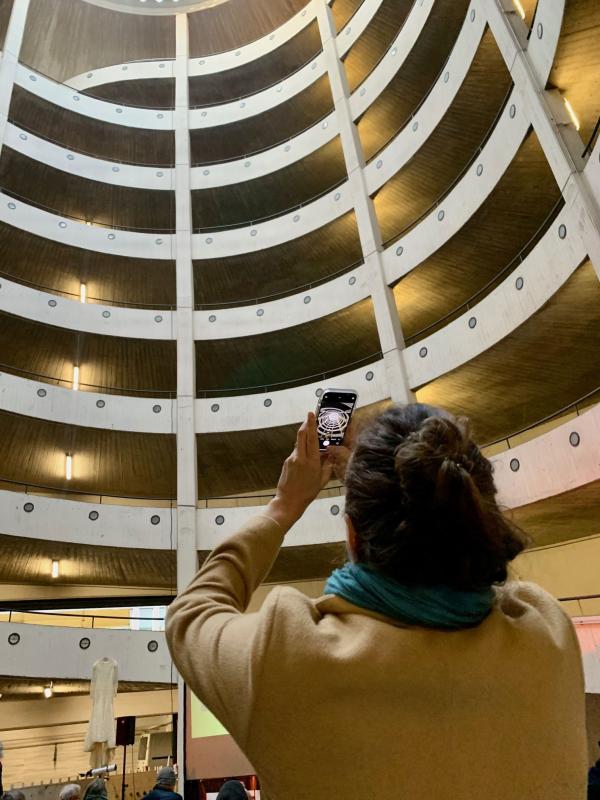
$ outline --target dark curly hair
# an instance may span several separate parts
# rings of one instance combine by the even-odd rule
[[[502,514],[497,504],[491,464],[471,438],[468,419],[455,417],[442,409],[420,403],[391,406],[362,429],[346,473],[346,512],[351,519],[357,535],[357,560],[407,585],[444,585],[463,590],[478,589],[507,580],[507,564],[523,550],[527,543],[527,537]]]

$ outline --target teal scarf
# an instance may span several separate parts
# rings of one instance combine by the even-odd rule
[[[496,595],[491,587],[478,591],[460,591],[444,586],[426,586],[408,587],[362,564],[346,563],[343,567],[334,571],[326,582],[325,593],[336,595],[355,605],[378,613],[395,620],[408,624],[453,630],[478,625],[490,612]]]

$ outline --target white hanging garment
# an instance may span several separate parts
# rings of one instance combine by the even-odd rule
[[[113,660],[108,658],[103,658],[93,664],[90,694],[92,706],[89,725],[84,746],[85,752],[92,752],[96,743],[103,743],[105,748],[109,750],[115,747],[116,727],[113,704],[114,697],[117,693],[118,683],[117,663]]]

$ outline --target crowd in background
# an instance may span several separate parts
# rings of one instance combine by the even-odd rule
[[[106,781],[102,778],[97,778],[89,784],[83,793],[79,784],[71,783],[62,787],[58,794],[58,800],[108,800]],[[143,800],[182,800],[182,796],[174,791],[178,776],[172,767],[164,767],[157,773],[157,782],[153,789],[144,796]],[[236,780],[226,780],[217,795],[217,800],[248,800],[249,796],[243,784]],[[26,800],[25,794],[20,789],[13,789],[1,793],[0,800]]]

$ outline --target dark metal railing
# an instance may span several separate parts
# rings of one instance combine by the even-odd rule
[[[514,271],[532,251],[546,233],[564,205],[564,199],[561,195],[541,225],[512,260],[465,301],[433,322],[406,338],[406,344],[410,345],[433,333],[460,316],[466,311],[471,309],[482,298],[487,295],[502,282],[504,277]]]
[[[308,206],[330,193],[347,182],[348,178],[345,173],[342,178],[333,184],[311,197],[297,204],[261,217],[257,217],[250,220],[206,227],[195,227],[192,233],[208,233],[231,230],[243,229],[261,223],[279,218],[294,211],[299,210]]]
[[[195,306],[196,310],[215,310],[229,308],[234,308],[275,301],[284,297],[292,296],[326,283],[342,275],[363,264],[364,260],[361,258],[334,272],[310,282],[286,290],[257,297],[217,303],[200,303]]]
[[[162,228],[160,227],[151,227],[147,228],[139,226],[131,226],[102,222],[89,217],[80,216],[65,211],[52,208],[34,199],[25,197],[13,190],[6,187],[0,186],[0,194],[20,201],[28,205],[45,211],[63,219],[68,219],[94,227],[100,227],[110,230],[120,230],[148,234],[165,234],[169,235],[175,232],[175,227]],[[174,201],[172,201],[173,213],[175,208]]]
[[[597,136],[600,129],[600,116],[599,116],[589,139],[582,154],[582,158],[585,158],[588,153],[591,153]]]
[[[558,418],[571,411],[575,411],[578,417],[582,411],[587,410],[591,404],[590,400],[597,395],[600,400],[600,387],[598,387],[584,395],[577,400],[527,426],[524,427],[512,433],[507,436],[501,437],[485,444],[482,447],[486,448],[506,442],[509,449],[512,447],[510,440],[515,438],[535,428],[546,424]]]
[[[100,155],[78,148],[76,149],[45,134],[41,133],[19,121],[9,116],[8,121],[17,128],[65,150],[65,152],[85,156],[110,163],[160,170],[171,170],[175,166],[174,162],[157,164],[149,163],[141,163],[117,158],[107,155]],[[62,110],[68,110],[61,107],[57,106],[55,107]],[[158,189],[156,191],[167,191],[169,190]]]
[[[199,388],[197,392],[197,397],[208,398],[228,397],[246,394],[254,394],[302,386],[321,380],[325,380],[335,376],[372,363],[382,357],[381,350],[360,359],[343,365],[335,369],[302,377],[301,378],[267,384],[242,387],[209,389]]]
[[[138,303],[131,301],[122,301],[86,295],[86,304],[97,305],[106,305],[117,307],[132,308],[138,310],[176,310],[176,304],[160,304]],[[0,264],[0,276],[4,278],[33,289],[80,301],[80,294],[68,291],[26,280],[20,276],[15,276],[5,271]]]
[[[202,103],[190,106],[190,110],[218,107],[232,103],[249,99],[258,95],[278,85],[292,77],[305,68],[309,64],[317,59],[322,53],[322,48],[316,52],[298,67],[286,75],[278,79],[255,91],[230,98],[208,103]],[[307,84],[307,87],[315,81],[313,80]],[[205,76],[190,76],[190,78],[199,77]]]
[[[168,390],[151,389],[126,387],[116,387],[89,383],[78,381],[79,391],[88,391],[103,394],[126,396],[155,398],[175,398],[177,394],[176,388]],[[62,378],[24,369],[0,362],[0,374],[3,372],[28,379],[36,380],[44,383],[69,389],[73,389],[73,380]]]

